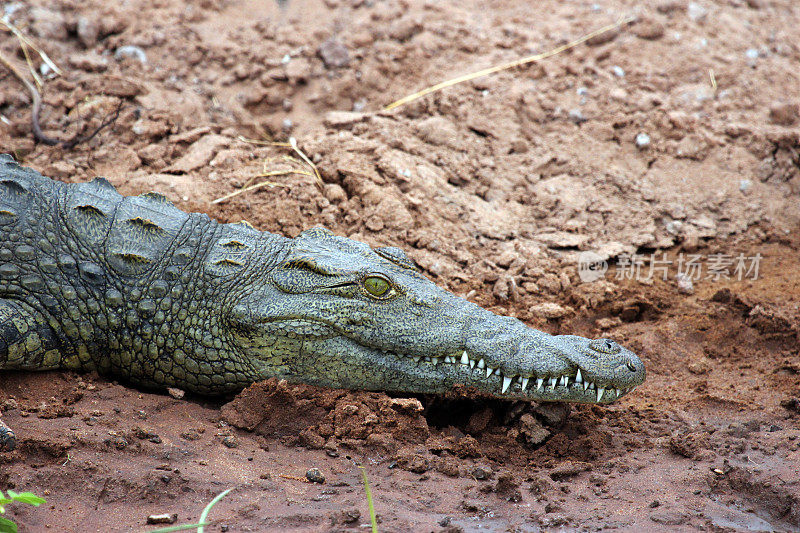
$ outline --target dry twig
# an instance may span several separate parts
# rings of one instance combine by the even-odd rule
[[[506,70],[542,60],[556,55],[604,33],[615,30],[623,25],[633,21],[635,17],[631,16],[619,19],[616,23],[608,25],[571,42],[546,52],[522,58],[517,60],[464,75],[442,82],[400,99],[386,106],[384,110],[390,110],[415,100],[421,97],[454,85],[492,74],[501,71]]]

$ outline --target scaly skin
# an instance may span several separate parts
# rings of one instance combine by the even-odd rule
[[[417,271],[412,261],[398,248],[373,248],[316,227],[292,239],[256,231],[247,224],[220,224],[203,215],[183,213],[157,193],[123,198],[104,178],[72,186],[50,180],[2,155],[0,163],[0,369],[55,369],[96,370],[149,388],[177,387],[200,394],[229,394],[259,380],[274,377],[328,387],[418,393],[443,393],[460,386],[498,398],[595,403],[611,403],[644,381],[645,369],[639,358],[613,341],[543,333],[509,317],[495,315],[434,285]],[[0,425],[0,446],[6,434]]]

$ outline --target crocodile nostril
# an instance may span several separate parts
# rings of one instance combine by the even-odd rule
[[[627,368],[632,372],[634,372],[636,371],[636,367],[633,363],[629,362],[627,363],[626,364]]]

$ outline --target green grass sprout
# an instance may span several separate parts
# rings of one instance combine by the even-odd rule
[[[0,490],[0,514],[4,514],[6,505],[13,503],[23,503],[32,505],[37,507],[47,501],[43,498],[38,496],[30,492],[17,493],[12,490],[7,490],[7,496]],[[8,519],[0,517],[0,533],[17,533],[18,527],[16,523]]]
[[[148,533],[169,533],[197,528],[197,533],[204,533],[204,527],[210,524],[207,520],[208,515],[213,507],[223,498],[234,489],[230,488],[219,494],[209,502],[202,512],[198,523],[192,524],[187,524],[167,527],[149,531]],[[0,533],[4,533],[1,529]]]
[[[367,476],[365,467],[359,466],[362,472],[362,478],[366,495],[370,517],[371,523],[372,533],[378,533],[377,520],[375,511],[373,503],[372,495]]]

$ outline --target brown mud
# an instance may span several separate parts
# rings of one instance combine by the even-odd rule
[[[0,489],[30,490],[48,498],[42,508],[8,507],[23,531],[145,531],[148,514],[177,513],[179,522],[196,521],[207,502],[224,489],[235,488],[211,513],[212,531],[357,531],[369,520],[359,465],[369,476],[381,531],[459,531],[618,530],[635,531],[800,531],[800,116],[800,8],[792,0],[536,2],[481,2],[370,0],[289,1],[284,11],[268,0],[30,1],[1,7],[65,72],[59,77],[45,76],[43,127],[48,136],[63,138],[90,131],[122,101],[120,118],[93,139],[68,151],[34,143],[30,130],[31,97],[8,72],[0,72],[0,148],[48,176],[72,182],[106,175],[125,195],[160,190],[185,210],[200,211],[227,223],[246,218],[259,229],[291,235],[318,224],[367,243],[404,247],[435,282],[478,303],[550,332],[612,337],[641,355],[649,377],[640,389],[609,406],[528,405],[476,399],[391,397],[387,394],[323,390],[268,381],[254,385],[231,401],[173,397],[136,389],[96,375],[4,373],[0,382],[0,412],[20,440],[17,451],[0,455]],[[381,106],[438,81],[557,47],[628,14],[637,21],[543,62],[452,87],[387,113]],[[291,135],[319,167],[324,185],[305,175],[271,176],[273,184],[215,204],[263,171],[285,168],[287,148],[249,144],[239,137],[284,140]],[[603,259],[637,251],[645,261],[638,281],[613,264],[603,280],[582,283],[577,266],[580,251],[594,251]],[[734,258],[761,256],[758,274],[707,277],[713,258]],[[704,269],[690,287],[676,279],[678,261],[697,254]],[[668,276],[646,279],[652,253],[666,252]],[[0,50],[25,65],[15,38],[3,32]],[[309,468],[319,468],[323,484],[302,481]]]

